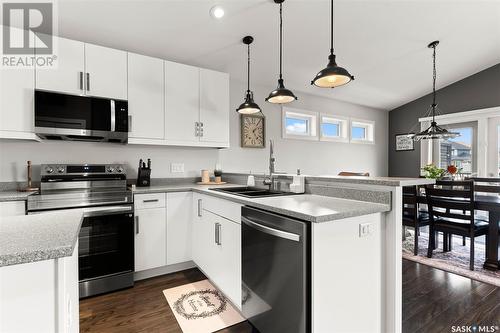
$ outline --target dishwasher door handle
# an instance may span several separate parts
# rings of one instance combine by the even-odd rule
[[[255,222],[243,216],[242,215],[241,219],[243,223],[257,230],[273,236],[290,240],[297,242],[300,242],[300,235],[272,228]]]

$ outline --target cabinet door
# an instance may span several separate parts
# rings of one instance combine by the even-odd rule
[[[192,259],[191,254],[192,224],[192,192],[179,192],[177,193],[167,193],[167,264],[169,265],[188,261]]]
[[[209,220],[205,217],[205,213],[202,208],[203,202],[202,196],[195,193],[193,196],[193,205],[192,212],[193,220],[192,229],[193,227],[192,236],[192,259],[196,264],[200,268],[207,274],[209,274],[208,270],[210,269],[209,262],[213,248],[214,239],[209,236],[213,234],[213,230]]]
[[[85,44],[85,64],[86,78],[85,82],[86,94],[92,96],[111,98],[127,100],[127,52],[91,44]]]
[[[202,142],[211,142],[225,144],[229,144],[229,76],[228,74],[205,69],[200,69],[200,120],[203,125],[203,134],[200,139]]]
[[[160,139],[164,139],[165,131],[164,91],[164,61],[160,59],[145,56],[131,53],[128,53],[128,98],[129,114],[131,117],[129,138]]]
[[[140,271],[167,265],[166,264],[166,212],[165,208],[155,208],[153,209],[136,210],[135,213],[136,222],[135,253],[135,271]]]
[[[199,68],[167,61],[165,63],[165,86],[166,92],[165,97],[166,111],[165,109],[166,121],[166,139],[168,144],[191,145],[199,141],[198,135],[196,137],[195,125],[199,120]]]
[[[13,216],[25,215],[26,206],[26,202],[24,201],[9,201],[5,202],[0,202],[0,217]]]
[[[84,93],[84,70],[85,63],[84,59],[85,53],[84,43],[54,36],[54,53],[57,57],[56,68],[41,68],[36,70],[36,89],[60,92],[70,94],[79,95]]]
[[[34,121],[33,117],[34,111],[34,94],[35,74],[33,69],[27,69],[16,68],[10,69],[2,68],[0,71],[0,130],[5,131],[34,133]]]
[[[228,298],[239,307],[241,304],[241,229],[240,224],[231,221],[209,212],[204,212],[210,223],[212,230],[212,235],[209,235],[209,238],[214,238],[212,245],[212,254],[208,263],[209,268],[207,272],[208,276]]]

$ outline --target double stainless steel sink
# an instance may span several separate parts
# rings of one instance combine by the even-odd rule
[[[268,189],[264,189],[255,187],[229,187],[225,188],[213,188],[209,190],[222,192],[235,195],[251,198],[271,197],[276,196],[292,195],[294,193],[279,191],[272,191]]]

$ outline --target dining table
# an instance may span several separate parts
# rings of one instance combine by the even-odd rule
[[[499,242],[500,203],[500,194],[494,193],[476,192],[474,195],[475,210],[488,212],[488,219],[489,223],[488,232],[488,240],[486,243],[486,259],[483,265],[484,269],[496,271],[500,269],[500,264],[498,252]],[[424,192],[420,190],[416,201],[420,204],[424,204],[428,203]]]

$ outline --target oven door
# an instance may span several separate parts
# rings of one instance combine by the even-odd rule
[[[108,289],[120,289],[130,285],[121,285],[122,276],[127,276],[127,284],[130,284],[130,277],[133,277],[134,265],[134,218],[132,205],[101,207],[93,209],[85,209],[85,214],[79,236],[79,268],[80,296],[84,297],[112,290]],[[113,285],[105,283],[107,278]]]

